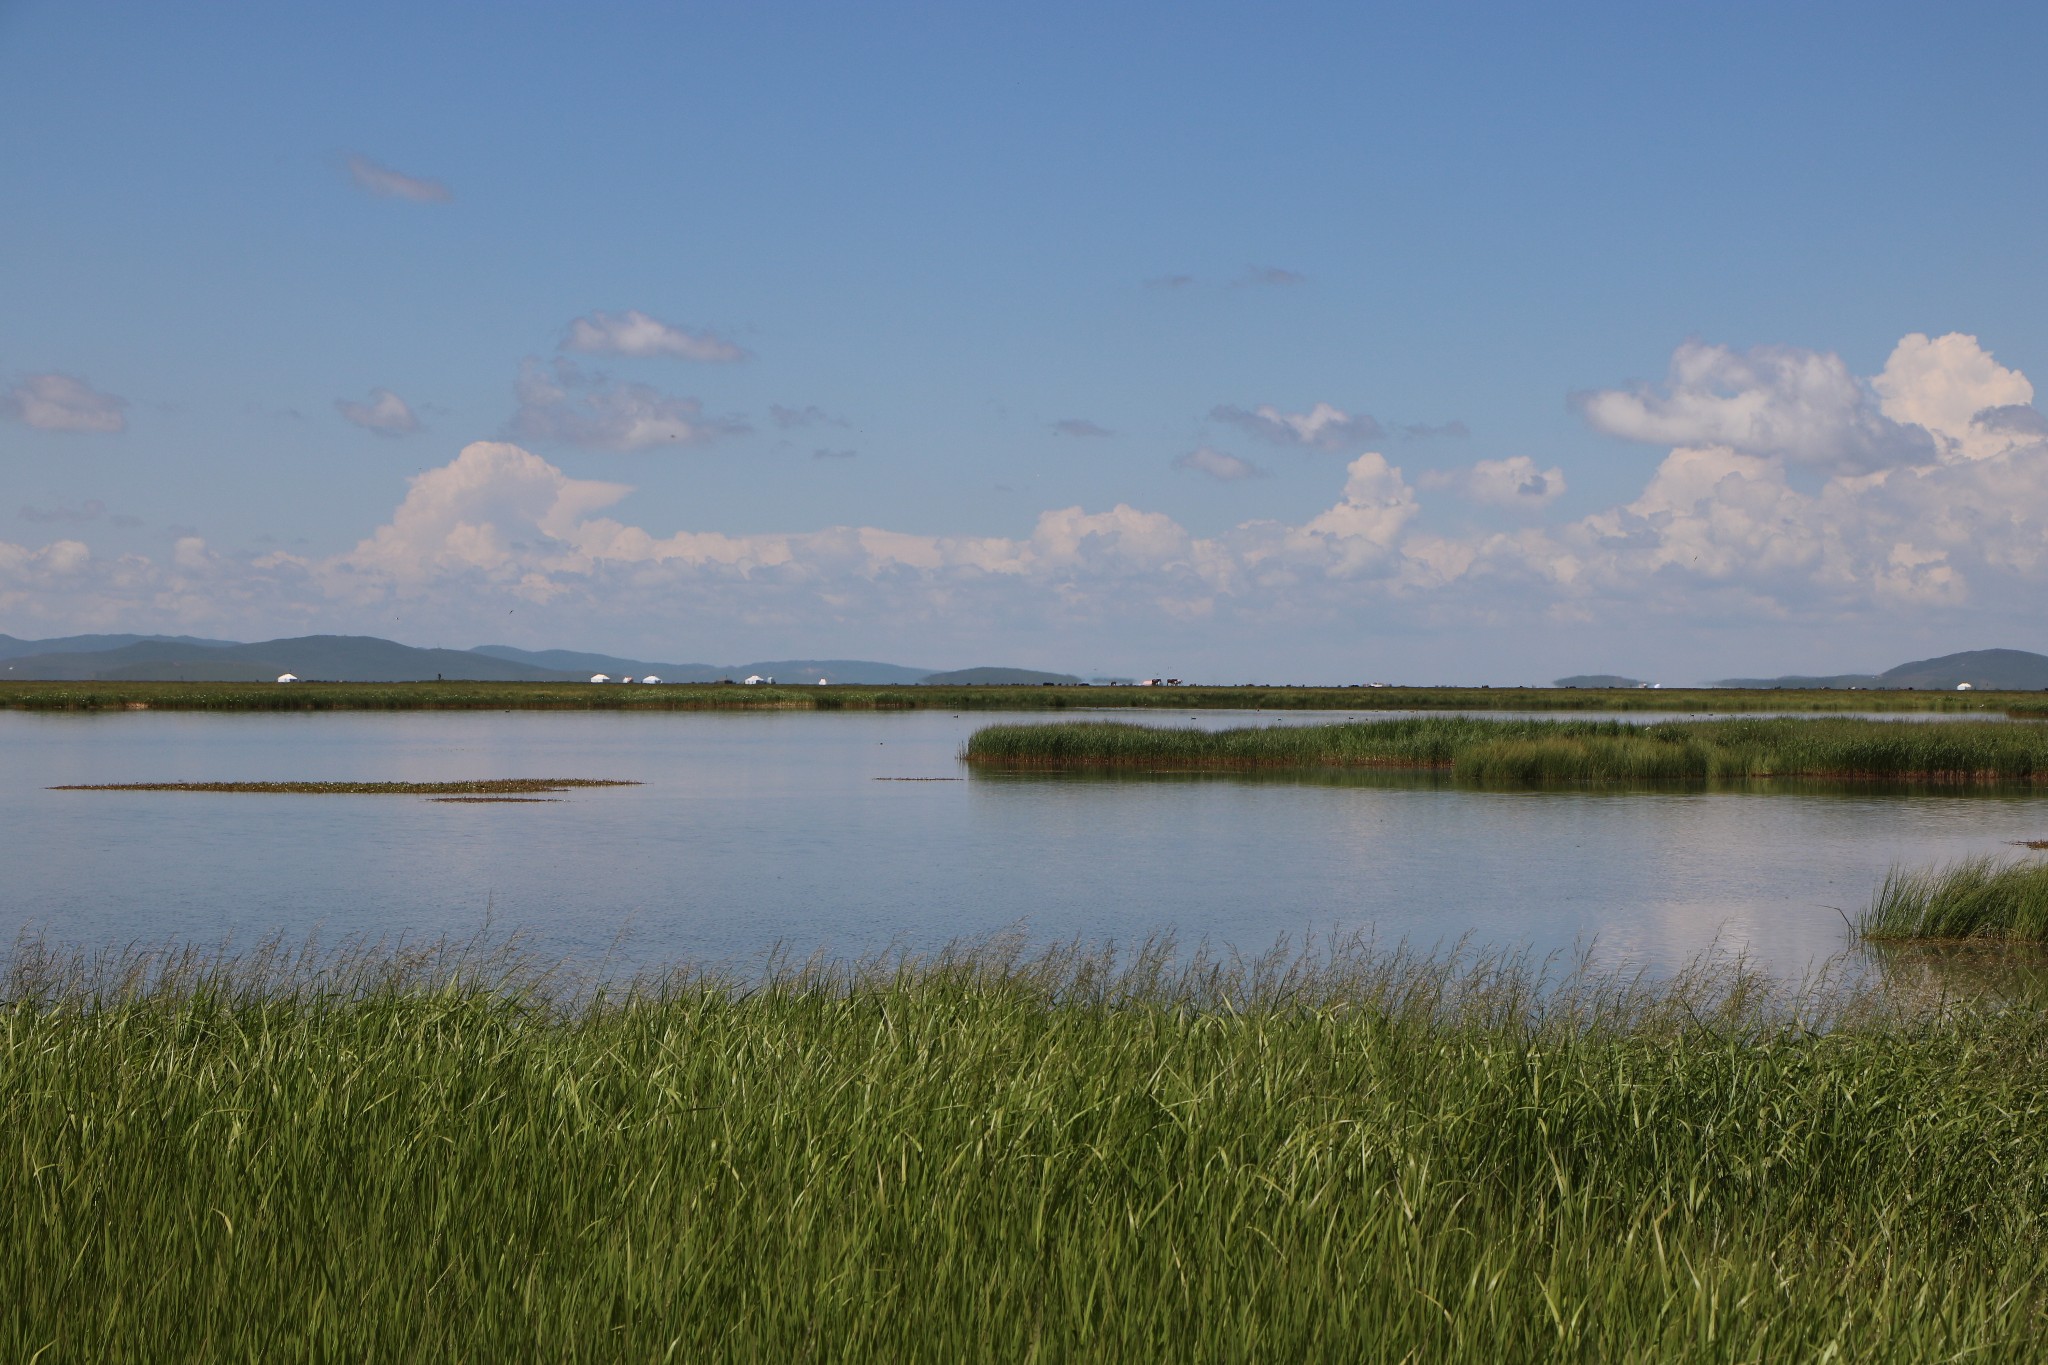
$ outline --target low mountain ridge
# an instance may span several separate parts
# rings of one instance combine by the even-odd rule
[[[616,677],[653,675],[674,683],[740,681],[750,676],[771,676],[784,683],[913,686],[931,676],[929,670],[866,660],[790,659],[727,665],[654,661],[570,650],[530,651],[492,644],[468,650],[416,647],[368,636],[316,635],[248,643],[179,636],[93,635],[35,641],[0,635],[0,680],[51,681],[164,681],[240,682],[271,681],[288,672],[305,679],[348,682],[459,681],[583,682],[598,672]],[[1065,679],[1065,675],[1033,675],[1031,679]]]
[[[439,677],[463,681],[565,681],[575,675],[456,650],[412,647],[374,637],[318,635],[245,644],[207,645],[148,639],[105,650],[56,652],[17,658],[0,665],[0,678],[27,680],[143,681],[147,680],[268,681],[288,672],[310,679],[371,682],[430,680]]]
[[[229,647],[241,642],[180,635],[90,634],[40,639],[23,639],[0,633],[0,660],[55,654],[79,654],[105,652],[140,643],[165,643],[209,647]]]
[[[1767,679],[1723,679],[1709,685],[1736,688],[1838,688],[1921,689],[1950,690],[1967,683],[1975,690],[2048,690],[2048,655],[2013,649],[1986,649],[1963,652],[1905,663],[1876,675],[1857,674],[1810,677],[1794,675]]]
[[[2021,650],[1987,649],[1959,653],[1903,664],[1880,675],[1882,686],[1899,688],[1912,687],[1952,688],[1964,682],[1978,689],[2017,690],[2048,690],[2048,656]]]

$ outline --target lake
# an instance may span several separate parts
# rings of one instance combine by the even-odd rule
[[[1792,976],[1849,946],[1840,910],[1855,914],[1891,862],[1922,864],[2048,837],[2048,798],[2026,794],[1474,792],[1426,775],[1238,777],[969,776],[956,754],[972,730],[995,721],[1070,721],[1074,713],[705,713],[0,714],[0,820],[9,848],[0,929],[92,945],[304,936],[469,934],[485,922],[526,931],[540,951],[639,966],[685,961],[747,964],[772,945],[853,954],[896,943],[917,947],[1019,926],[1035,938],[1128,939],[1157,931],[1248,948],[1345,927],[1424,948],[1458,941],[1551,954],[1593,945],[1602,961],[1668,971],[1718,943]],[[632,778],[644,786],[570,792],[551,804],[445,804],[414,797],[54,792],[59,783],[231,780],[448,780],[486,777]],[[1320,723],[1340,714],[1118,713],[1116,719],[1164,724]]]

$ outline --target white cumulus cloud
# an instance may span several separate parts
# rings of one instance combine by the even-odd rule
[[[1574,400],[1588,422],[1598,430],[1629,440],[1672,446],[1719,446],[1811,464],[1866,468],[1905,461],[1924,453],[1930,444],[1924,434],[1888,418],[1838,355],[1793,347],[1760,345],[1746,352],[1690,340],[1675,351],[1665,383],[1580,393]]]
[[[1321,402],[1305,413],[1286,413],[1269,404],[1251,410],[1229,405],[1218,406],[1210,412],[1211,419],[1232,425],[1276,444],[1305,446],[1327,450],[1338,450],[1371,442],[1385,434],[1382,425],[1369,414],[1352,415],[1330,404]]]
[[[573,320],[560,346],[563,350],[594,354],[612,354],[637,357],[672,356],[699,362],[731,362],[741,360],[746,354],[738,345],[707,331],[691,331],[662,322],[637,309],[615,314],[601,311]]]
[[[1955,458],[1982,459],[2039,439],[2039,431],[2024,418],[2033,399],[2033,388],[2024,375],[1997,364],[1974,336],[1954,332],[1934,339],[1918,332],[1902,338],[1872,385],[1881,398],[1882,413],[1893,421],[1915,425],[1934,435],[1945,454]]]
[[[82,378],[59,373],[30,374],[0,397],[0,411],[37,429],[70,432],[114,433],[126,429],[125,400],[96,390]]]
[[[1565,479],[1561,468],[1540,469],[1529,456],[1516,456],[1501,460],[1482,460],[1463,470],[1434,472],[1423,475],[1420,480],[1423,487],[1448,489],[1471,501],[1498,506],[1539,507],[1546,505],[1566,491]]]
[[[670,395],[645,384],[615,381],[603,375],[587,373],[562,360],[550,368],[530,359],[523,365],[516,387],[518,406],[512,426],[519,438],[622,451],[700,445],[748,430],[744,422],[732,417],[707,417],[697,399]]]
[[[420,424],[415,413],[401,397],[388,389],[376,388],[371,390],[367,402],[337,399],[334,406],[344,419],[383,437],[396,437],[418,431]]]
[[[376,628],[396,616],[461,630],[518,608],[520,621],[566,639],[595,629],[849,638],[997,641],[1033,632],[1109,650],[1201,622],[1203,641],[1311,640],[1475,630],[1504,622],[1588,623],[1627,632],[1671,622],[1689,634],[1784,625],[1813,640],[1829,629],[1882,657],[1898,646],[1880,635],[1982,624],[1988,638],[2012,639],[2013,623],[2037,628],[2048,591],[2048,425],[2026,401],[2018,371],[1987,367],[1976,343],[1926,347],[1910,339],[1881,396],[1900,416],[1878,412],[1875,380],[1850,378],[1870,399],[1833,408],[1849,436],[1771,418],[1782,444],[1767,444],[1760,426],[1712,416],[1713,429],[1741,431],[1743,442],[1694,440],[1670,446],[1635,496],[1574,519],[1536,520],[1563,477],[1520,456],[1413,482],[1377,451],[1354,457],[1329,504],[1287,520],[1250,520],[1206,536],[1142,506],[1051,507],[1006,535],[931,534],[849,525],[754,534],[640,525],[622,510],[626,485],[577,478],[511,442],[478,442],[414,480],[390,518],[346,552],[322,558],[238,554],[188,538],[163,557],[97,556],[78,539],[38,547],[0,543],[0,613],[76,628],[207,628],[212,633]],[[623,446],[634,430],[604,404],[644,401],[619,385],[541,371],[536,404]],[[1433,529],[1422,496],[1436,488],[1531,507],[1532,521],[1509,531]],[[1873,420],[1920,439],[1879,467],[1812,467],[1816,451],[1845,450]],[[1752,365],[1767,396],[1783,394],[1777,369]],[[1980,430],[2002,435],[1996,450],[1967,446]]]
[[[1202,446],[1173,460],[1174,467],[1199,472],[1222,481],[1234,481],[1262,476],[1262,471],[1243,459],[1207,446]]]

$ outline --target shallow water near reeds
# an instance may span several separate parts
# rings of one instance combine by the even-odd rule
[[[1820,787],[1744,793],[1469,791],[1432,774],[971,777],[956,756],[970,732],[995,720],[1062,721],[1074,713],[467,713],[0,715],[0,819],[9,851],[0,890],[0,929],[92,945],[305,937],[467,935],[485,923],[525,933],[534,951],[632,970],[679,962],[748,964],[772,947],[851,954],[1019,928],[1035,939],[1130,940],[1158,932],[1250,949],[1339,929],[1369,929],[1385,945],[1594,953],[1602,964],[1667,972],[1718,946],[1791,978],[1851,947],[1847,926],[1893,864],[1919,865],[1984,854],[2027,856],[2012,843],[2048,837],[2048,794],[2016,791],[1884,793]],[[548,803],[437,803],[418,797],[47,790],[65,784],[164,782],[444,782],[495,778],[625,779],[643,786],[573,790]],[[1130,714],[1154,724],[1324,723],[1345,714]]]

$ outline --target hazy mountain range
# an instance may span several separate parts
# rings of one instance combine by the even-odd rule
[[[144,680],[269,681],[288,671],[302,678],[338,681],[408,681],[440,678],[463,681],[582,681],[595,674],[657,676],[668,682],[712,682],[761,675],[783,682],[863,684],[1079,682],[1069,675],[988,667],[947,673],[875,661],[790,659],[727,665],[650,660],[564,650],[531,651],[491,644],[468,650],[418,648],[374,637],[320,635],[247,643],[180,636],[101,634],[28,641],[0,634],[0,679],[140,681]]]
[[[728,665],[645,659],[566,650],[533,651],[498,644],[463,650],[413,647],[375,637],[320,635],[247,643],[179,635],[95,634],[31,640],[0,634],[0,679],[140,681],[146,680],[269,681],[288,671],[302,678],[339,681],[572,681],[603,673],[614,677],[655,675],[669,682],[712,682],[761,675],[786,683],[1000,685],[1081,682],[1073,675],[1000,667],[983,667],[943,672],[877,661],[834,659],[781,659]],[[1985,690],[2048,690],[2048,656],[2019,650],[1986,649],[1909,662],[1880,673],[1721,679],[1707,686],[1743,688],[1890,688],[1952,689],[1963,682]],[[1625,687],[1643,685],[1641,680],[1613,674],[1589,674],[1557,679],[1559,687]]]
[[[1740,688],[1843,688],[1952,690],[1962,684],[1985,690],[2048,690],[2048,656],[2012,649],[1988,649],[1963,652],[1905,663],[1879,674],[1789,675],[1772,678],[1727,678],[1706,684],[1713,687]],[[1614,675],[1580,675],[1556,680],[1556,687],[1627,687],[1647,685],[1640,680]]]

